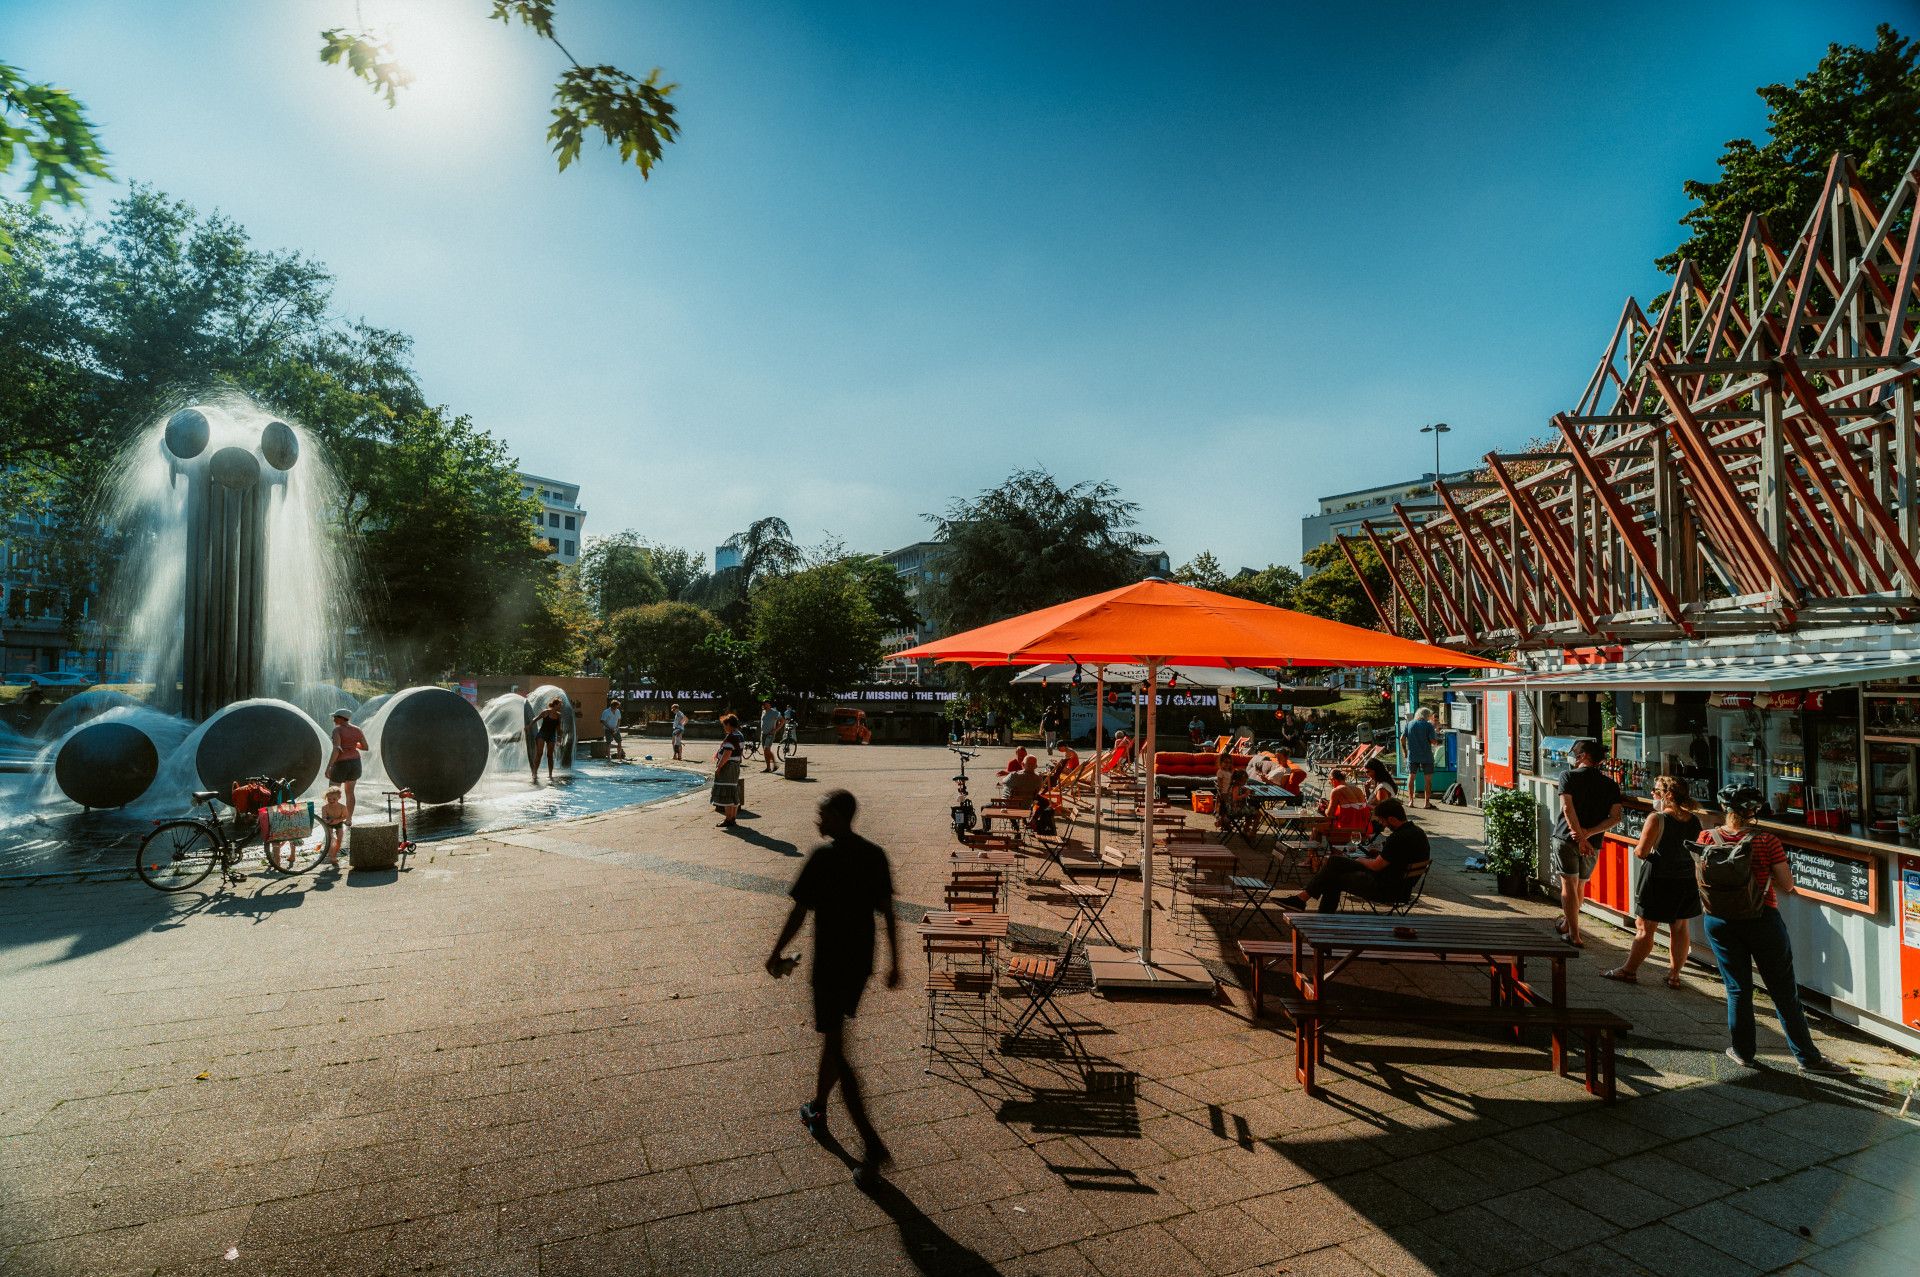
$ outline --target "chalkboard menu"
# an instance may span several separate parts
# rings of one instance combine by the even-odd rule
[[[1536,740],[1531,694],[1523,690],[1514,699],[1516,718],[1516,768],[1519,774],[1528,775],[1536,774],[1535,744]]]
[[[1787,850],[1797,892],[1834,906],[1869,913],[1878,913],[1878,859],[1871,854],[1788,846]]]
[[[1649,813],[1632,807],[1623,807],[1622,818],[1619,824],[1610,831],[1615,836],[1637,844]]]

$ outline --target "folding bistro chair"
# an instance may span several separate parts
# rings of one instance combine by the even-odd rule
[[[1431,863],[1429,859],[1407,866],[1395,897],[1386,901],[1376,901],[1364,896],[1358,896],[1374,914],[1405,915],[1418,905],[1423,897],[1425,884]]]
[[[1015,955],[1008,962],[1007,975],[1015,983],[1026,1000],[1026,1005],[1007,1032],[1008,1038],[1018,1038],[1037,1020],[1043,1020],[1064,1038],[1071,1040],[1075,1037],[1073,1029],[1058,1007],[1057,998],[1067,990],[1079,941],[1070,934],[1063,942],[1060,951],[1053,955]]]
[[[1315,867],[1329,857],[1364,843],[1372,833],[1372,808],[1369,803],[1343,803],[1334,809],[1329,826],[1320,836],[1316,848]]]
[[[985,1059],[999,1026],[994,997],[994,977],[992,971],[930,966],[924,983],[927,1006],[924,1046],[928,1056],[929,1073],[934,1055],[939,1054],[943,1038],[984,1071]]]
[[[1109,870],[1109,883],[1105,888],[1074,882],[1062,882],[1053,891],[1070,901],[1074,912],[1065,929],[1068,934],[1084,943],[1097,936],[1106,943],[1117,948],[1125,948],[1104,921],[1103,914],[1117,893],[1121,872],[1126,867],[1124,857],[1112,852],[1103,852],[1102,861]]]

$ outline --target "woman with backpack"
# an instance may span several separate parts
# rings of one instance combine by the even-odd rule
[[[1660,923],[1669,927],[1669,969],[1665,981],[1670,988],[1679,989],[1690,946],[1690,920],[1703,912],[1690,848],[1701,835],[1701,822],[1685,780],[1672,776],[1660,776],[1653,784],[1653,809],[1644,822],[1634,854],[1646,867],[1634,899],[1636,930],[1626,961],[1618,968],[1603,972],[1603,978],[1637,984],[1637,971],[1650,954]]]
[[[1776,1015],[1802,1073],[1845,1074],[1850,1070],[1825,1058],[1814,1043],[1799,996],[1788,933],[1777,908],[1777,893],[1793,893],[1794,884],[1786,852],[1776,835],[1753,828],[1753,818],[1765,805],[1764,795],[1753,786],[1729,786],[1718,795],[1725,812],[1722,825],[1702,832],[1694,853],[1697,879],[1706,914],[1704,931],[1725,983],[1731,1039],[1726,1055],[1743,1067],[1757,1067],[1756,1027],[1753,1000],[1755,969],[1774,1002]]]

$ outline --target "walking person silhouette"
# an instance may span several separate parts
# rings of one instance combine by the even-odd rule
[[[794,903],[765,966],[777,978],[792,970],[792,960],[783,957],[782,950],[797,935],[809,911],[814,915],[814,957],[811,971],[815,1024],[823,1040],[815,1094],[800,1110],[801,1120],[816,1137],[824,1135],[827,1101],[838,1084],[865,1153],[855,1178],[863,1187],[873,1184],[889,1156],[866,1112],[857,1075],[846,1055],[845,1031],[872,974],[876,913],[885,917],[888,958],[887,988],[898,987],[900,977],[890,864],[884,851],[851,830],[857,805],[853,794],[837,789],[824,797],[818,807],[818,830],[828,841],[813,849],[791,891]]]

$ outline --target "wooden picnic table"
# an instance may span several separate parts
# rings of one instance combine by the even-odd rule
[[[1480,916],[1423,916],[1413,919],[1389,915],[1305,912],[1281,915],[1291,931],[1292,980],[1301,997],[1310,1003],[1327,999],[1329,984],[1357,960],[1398,961],[1485,962],[1492,977],[1492,1001],[1534,1005],[1546,1004],[1564,1012],[1567,1005],[1566,963],[1582,952],[1555,932],[1547,920]],[[1525,961],[1530,958],[1546,959],[1552,968],[1550,991],[1545,999],[1525,979]],[[1557,1072],[1564,1068],[1564,1030],[1557,1025],[1552,1030],[1552,1062]],[[1262,1010],[1261,961],[1253,963],[1255,1016]]]

